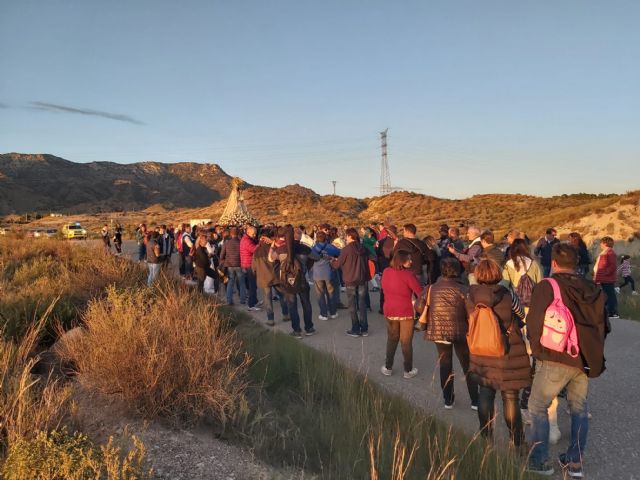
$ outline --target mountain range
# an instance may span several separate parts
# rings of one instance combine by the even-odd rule
[[[533,239],[552,226],[565,233],[575,230],[592,239],[608,234],[621,240],[640,239],[640,190],[623,194],[568,194],[551,197],[499,193],[473,196],[465,199],[453,200],[409,192],[394,192],[387,195],[361,199],[331,195],[321,195],[301,185],[290,185],[278,188],[244,184],[243,195],[250,212],[262,222],[285,222],[308,225],[324,221],[340,225],[390,221],[400,226],[410,222],[416,224],[420,232],[434,234],[440,224],[463,225],[473,224],[502,233],[514,227],[527,232]],[[0,155],[0,215],[28,212],[78,214],[90,214],[101,222],[118,212],[129,212],[133,221],[144,220],[172,223],[195,218],[209,218],[216,221],[223,211],[233,178],[216,164],[146,162],[129,164],[106,162],[76,163],[52,155],[8,153]]]

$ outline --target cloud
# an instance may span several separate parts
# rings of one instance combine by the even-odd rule
[[[0,109],[9,109],[10,107],[10,106],[1,102],[0,103]]]
[[[144,123],[128,115],[118,114],[83,108],[78,108],[38,101],[30,102],[34,109],[56,112],[60,112],[77,114],[95,116],[130,123],[140,125],[144,125]]]

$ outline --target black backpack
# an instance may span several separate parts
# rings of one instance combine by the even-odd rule
[[[280,262],[276,262],[274,266],[274,272],[277,279],[277,286],[282,292],[296,294],[301,293],[304,289],[306,280],[305,279],[303,268],[299,260],[295,256],[292,260],[288,258]]]

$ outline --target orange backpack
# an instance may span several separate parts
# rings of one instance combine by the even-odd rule
[[[469,316],[468,323],[467,341],[469,350],[472,355],[492,357],[500,357],[508,353],[508,331],[506,336],[501,327],[500,321],[492,307],[478,303]]]

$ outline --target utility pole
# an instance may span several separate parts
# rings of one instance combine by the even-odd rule
[[[388,128],[381,132],[380,131],[381,141],[381,152],[382,156],[381,161],[380,192],[380,195],[385,195],[391,192],[392,188],[391,187],[390,175],[387,154],[387,136]]]
[[[332,180],[331,182],[333,186],[333,194],[335,197],[336,193],[336,185],[337,181],[336,180]]]

